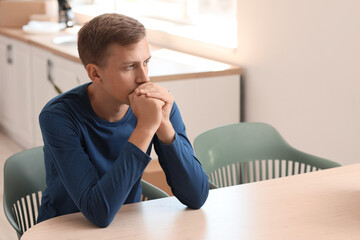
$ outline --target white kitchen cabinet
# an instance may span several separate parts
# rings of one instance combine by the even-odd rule
[[[31,54],[32,77],[33,85],[33,98],[34,112],[33,110],[34,142],[34,146],[42,145],[43,143],[40,129],[38,119],[40,112],[47,102],[59,94],[58,89],[62,92],[67,91],[88,81],[86,72],[83,66],[79,63],[73,62],[55,55],[48,51],[35,47],[31,47]]]
[[[4,127],[5,118],[6,106],[8,103],[8,101],[6,101],[7,77],[9,69],[8,64],[8,42],[6,37],[0,36],[0,87],[0,124]]]
[[[32,110],[32,93],[30,61],[30,46],[26,43],[2,36],[0,36],[0,55],[1,53],[0,68],[1,75],[0,82],[0,122],[6,133],[24,147],[28,147],[32,146],[33,140]]]
[[[222,125],[240,122],[240,75],[231,75],[229,76],[222,76],[201,78],[164,82],[159,82],[158,84],[167,88],[172,93],[179,108],[187,130],[187,135],[192,144],[196,136],[205,131]]]

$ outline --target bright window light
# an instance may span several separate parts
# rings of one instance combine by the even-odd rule
[[[117,12],[137,18],[149,29],[158,30],[172,35],[179,36],[224,47],[233,49],[237,47],[237,31],[236,8],[236,0],[98,0],[90,1],[72,0],[73,5],[85,4],[96,5],[96,11],[100,14],[104,12]]]

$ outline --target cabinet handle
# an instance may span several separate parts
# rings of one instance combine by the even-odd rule
[[[56,85],[52,74],[53,68],[53,64],[51,60],[49,58],[47,61],[47,76],[48,80],[52,85],[53,86],[55,91],[59,94],[63,93],[62,92],[62,90]]]
[[[7,45],[7,60],[8,64],[13,64],[13,56],[12,45],[8,44],[10,45]]]
[[[52,83],[52,85],[54,81],[53,80],[52,74],[53,64],[51,60],[49,58],[47,61],[47,77],[48,81]]]

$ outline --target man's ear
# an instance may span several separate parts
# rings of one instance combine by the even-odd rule
[[[97,82],[101,81],[101,78],[99,72],[100,70],[98,66],[94,64],[90,63],[86,66],[86,69],[88,76],[91,80],[93,82]]]

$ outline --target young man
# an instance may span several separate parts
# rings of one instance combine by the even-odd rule
[[[44,108],[39,117],[43,137],[47,187],[43,194],[41,206],[39,210],[38,222],[57,216],[80,211],[89,221],[100,227],[108,226],[122,205],[140,201],[141,193],[141,177],[150,160],[151,145],[154,145],[159,161],[174,195],[184,204],[193,209],[198,209],[204,204],[209,190],[208,179],[196,157],[186,134],[179,110],[174,102],[174,98],[168,90],[150,82],[148,75],[148,63],[151,57],[143,25],[136,20],[120,14],[105,14],[95,18],[83,26],[78,34],[78,49],[80,58],[92,82],[73,89],[51,100]]]

